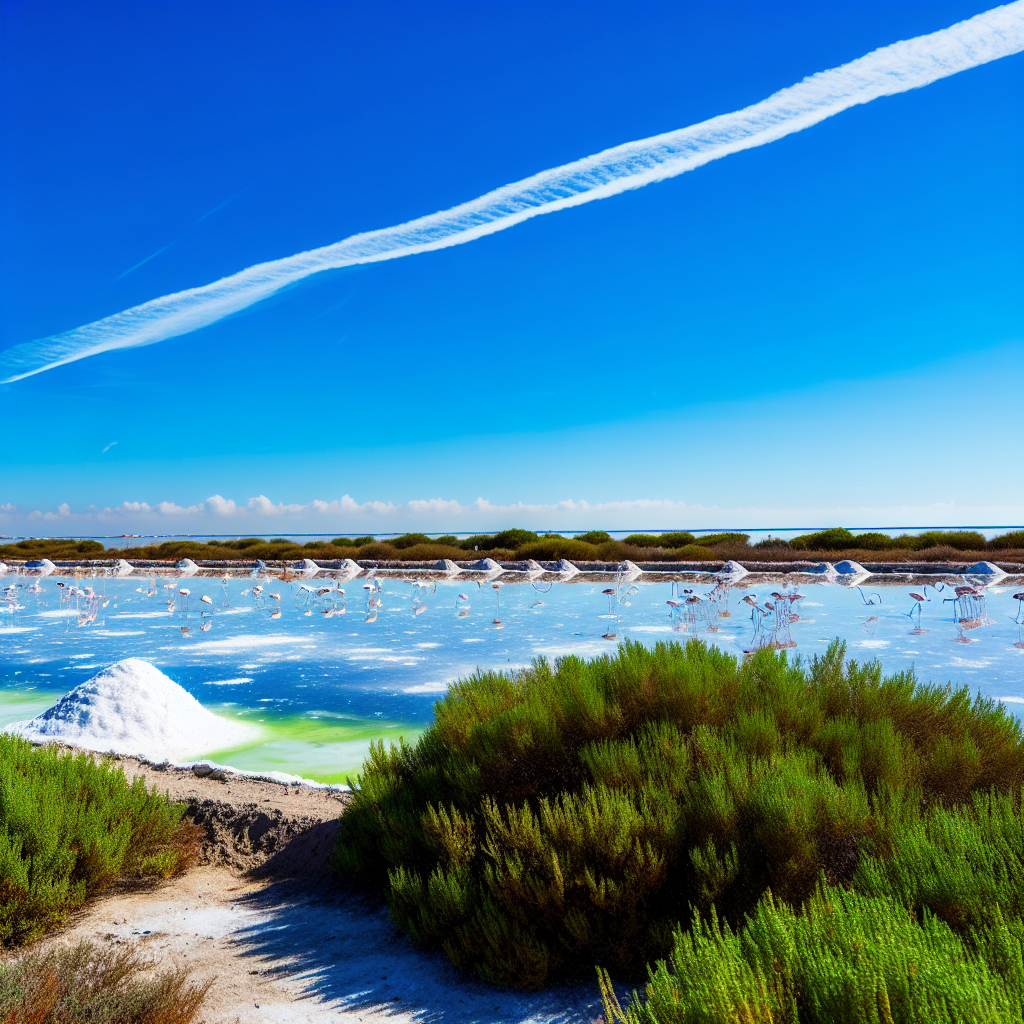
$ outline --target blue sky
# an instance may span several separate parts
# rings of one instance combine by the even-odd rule
[[[811,128],[659,184],[537,219],[470,244],[395,261],[322,273],[210,327],[154,345],[98,355],[1,387],[0,496],[4,532],[260,532],[486,528],[505,525],[643,527],[1020,523],[1024,517],[1024,469],[1018,424],[1024,371],[1024,57],[1018,54],[843,113]],[[988,3],[709,3],[623,4],[60,3],[4,0],[0,104],[0,343],[5,350],[270,260],[445,208],[551,166],[744,107],[808,75],[986,11]]]

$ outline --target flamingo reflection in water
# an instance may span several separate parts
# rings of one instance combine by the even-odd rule
[[[943,603],[949,602],[953,604],[953,620],[961,630],[968,630],[977,628],[988,623],[986,600],[984,591],[971,585],[963,584],[954,589],[954,598],[943,599]]]
[[[731,617],[731,613],[728,608],[729,595],[731,587],[729,583],[724,581],[719,581],[711,591],[707,593],[706,598],[714,609],[717,618],[727,618]]]
[[[608,597],[608,613],[602,617],[610,619],[614,621],[617,617],[614,612],[614,604],[616,596],[616,588],[607,588],[602,591],[603,595]],[[614,628],[609,628],[606,632],[602,634],[602,638],[608,640],[613,640],[617,638],[617,634]]]
[[[790,628],[790,604],[785,595],[779,595],[775,601],[765,600],[763,606],[758,604],[754,596],[746,595],[743,601],[752,607],[751,616],[754,627],[754,634],[749,647],[744,650],[744,654],[751,654],[761,649],[769,649],[780,650],[793,648],[798,645],[792,638]]]

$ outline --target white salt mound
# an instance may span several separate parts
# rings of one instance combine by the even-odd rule
[[[20,734],[35,742],[58,741],[94,750],[140,756],[153,760],[179,760],[238,745],[259,736],[259,728],[217,717],[179,685],[150,663],[135,657],[111,665],[86,682],[74,688],[56,704],[30,721],[16,728]]]

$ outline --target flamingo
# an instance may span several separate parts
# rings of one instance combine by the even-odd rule
[[[1012,599],[1017,600],[1018,602],[1018,613],[1014,620],[1014,621],[1019,623],[1021,619],[1021,614],[1024,609],[1024,591],[1021,591],[1012,595]]]
[[[499,626],[503,625],[499,617],[500,607],[500,592],[501,584],[496,582],[490,584],[495,592],[496,600],[495,618],[493,620],[492,625]]]
[[[184,598],[184,606],[186,615],[188,611],[188,601],[190,594],[190,590],[187,588],[183,588],[179,590],[179,595]]]
[[[211,598],[207,595],[203,595],[200,599],[201,603],[212,606],[213,602]]]
[[[915,602],[911,607],[910,611],[906,613],[912,620],[915,610],[917,614],[918,632],[923,632],[920,627],[921,619],[921,612],[922,604],[926,599],[923,595],[911,591],[910,596]]]

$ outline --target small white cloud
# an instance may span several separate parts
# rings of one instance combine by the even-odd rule
[[[101,454],[104,454],[119,442],[113,441],[106,446],[102,451]]]

